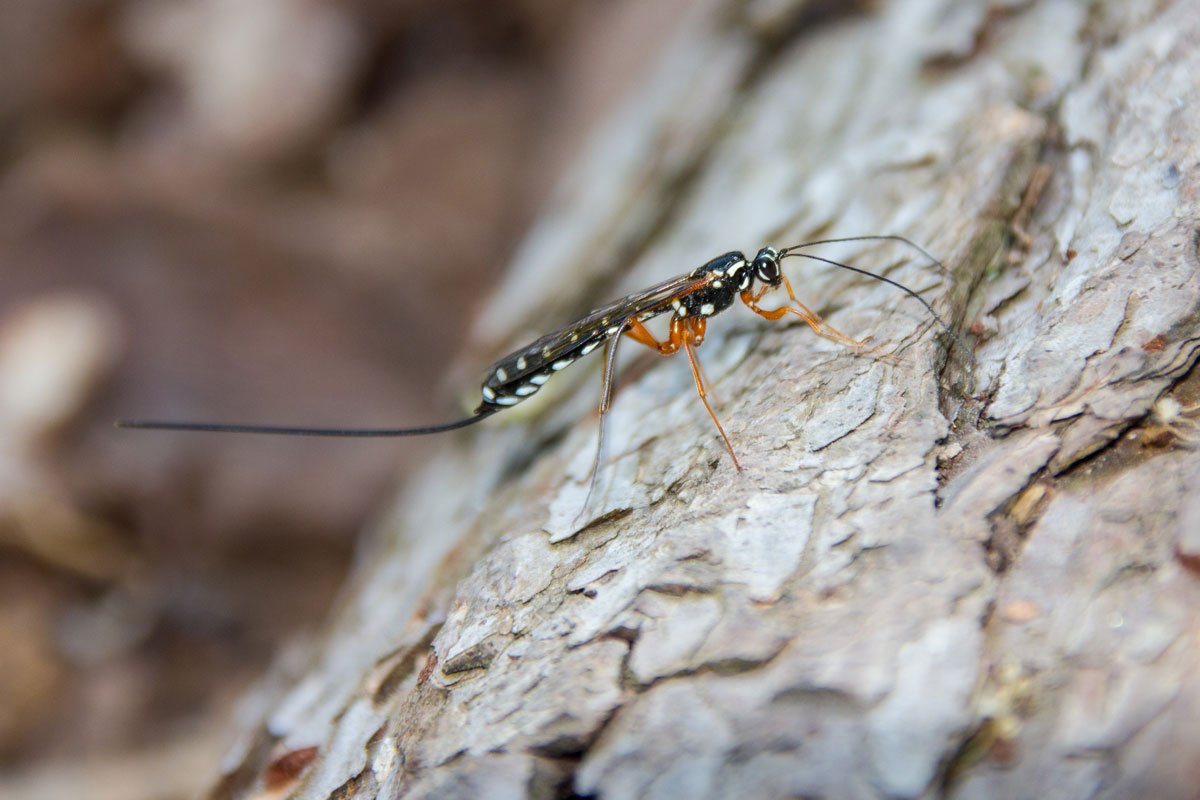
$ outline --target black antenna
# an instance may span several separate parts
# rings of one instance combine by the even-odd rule
[[[694,293],[710,286],[707,279],[698,280],[692,272],[605,307],[619,324],[611,327],[607,318],[596,321],[594,314],[560,329],[494,363],[482,388],[483,402],[471,416],[443,424],[402,428],[307,427],[253,424],[234,424],[165,420],[118,420],[114,426],[127,429],[323,437],[402,437],[435,434],[467,427],[534,394],[550,377],[590,351],[627,331],[629,324],[675,310],[673,326],[685,317],[678,304],[693,297]],[[778,251],[778,258],[802,257],[861,274],[890,285],[917,299],[966,355],[970,353],[963,341],[922,296],[906,286],[880,274],[798,250],[819,245],[863,241],[894,241],[909,245],[946,273],[946,267],[928,252],[903,236],[877,235],[815,240]],[[732,275],[725,260],[735,255],[741,264],[733,269],[748,267],[742,254],[729,254],[715,259],[702,269],[709,269],[715,264],[727,275]],[[606,360],[604,414],[611,391],[611,354]],[[716,305],[701,306],[703,317],[717,312]],[[747,301],[749,308],[769,319],[774,318]],[[692,358],[689,340],[683,340]],[[721,287],[721,283],[714,281],[712,287]]]
[[[944,264],[918,245],[903,237],[895,235],[877,235],[826,239],[807,242],[787,248],[781,252],[781,258],[795,256],[809,259],[837,267],[869,277],[897,288],[921,303],[933,318],[947,333],[964,354],[969,354],[970,350],[949,324],[943,320],[928,301],[915,291],[904,285],[885,276],[854,266],[823,257],[805,253],[794,252],[800,249],[817,245],[861,241],[896,241],[906,244],[919,252],[940,269],[947,271]]]

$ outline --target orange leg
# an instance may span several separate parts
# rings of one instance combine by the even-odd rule
[[[671,355],[677,352],[682,343],[683,337],[682,319],[672,316],[667,342],[662,342],[656,339],[640,320],[635,319],[630,321],[624,334],[638,342],[664,355]]]
[[[707,319],[703,317],[696,317],[691,320],[691,325],[692,335],[691,339],[692,343],[695,347],[699,347],[704,341],[707,323]],[[702,366],[698,360],[693,360],[696,368],[699,373],[705,388],[708,393],[717,404],[721,403],[705,373]]]
[[[694,352],[695,347],[701,344],[705,337],[707,320],[703,317],[687,318],[672,316],[667,341],[658,341],[640,321],[632,320],[624,334],[663,355],[673,355],[683,346],[688,356],[699,395],[710,417],[716,426],[729,451],[736,469],[740,472],[741,468],[727,435],[710,404],[708,399],[711,389]]]
[[[736,470],[740,472],[741,467],[730,441],[724,429],[711,406],[708,400],[702,371],[694,349],[703,341],[706,320],[702,318],[685,321],[683,344],[691,366],[698,394],[709,415],[721,436],[731,456]]]
[[[865,337],[861,340],[855,340],[839,332],[823,320],[813,311],[799,301],[794,292],[792,285],[785,275],[780,275],[790,300],[801,310],[812,318],[816,323],[842,339],[833,338],[839,341],[856,346],[863,346],[871,340],[870,336]]]
[[[671,331],[668,342],[659,342],[641,322],[635,320],[629,324],[625,334],[636,341],[664,355],[672,355],[677,352],[683,341],[686,325],[683,321],[673,316],[671,326]],[[690,319],[692,341],[697,347],[704,341],[707,319],[702,317]],[[701,368],[700,372],[707,391],[716,400],[716,396],[711,383],[707,378]]]
[[[860,340],[856,340],[842,333],[828,324],[814,312],[802,304],[796,297],[789,281],[784,275],[783,282],[791,301],[799,307],[784,306],[770,310],[761,308],[758,302],[770,287],[762,286],[757,292],[743,291],[740,296],[744,304],[757,314],[769,320],[778,320],[788,313],[796,314],[819,335],[837,342],[859,348],[865,347],[870,340],[870,336]]]

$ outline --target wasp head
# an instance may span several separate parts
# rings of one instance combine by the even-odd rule
[[[759,250],[752,264],[753,273],[757,280],[773,287],[780,286],[782,279],[782,275],[779,262],[782,254],[770,245]]]

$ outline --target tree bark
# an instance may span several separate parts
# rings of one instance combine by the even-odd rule
[[[374,797],[921,797],[1193,797],[1200,782],[1200,520],[1196,358],[1200,354],[1197,213],[1200,153],[1200,4],[897,0],[883,5],[729,2],[698,5],[645,84],[581,157],[474,332],[478,365],[608,299],[688,270],[725,250],[865,234],[904,234],[940,256],[944,269],[899,245],[866,242],[811,251],[883,273],[922,292],[971,344],[968,353],[939,332],[919,304],[888,286],[816,262],[785,261],[800,298],[850,336],[871,335],[889,359],[814,337],[804,325],[767,322],[737,308],[712,320],[701,354],[743,471],[736,472],[694,391],[685,359],[632,358],[611,414],[609,454],[599,492],[581,517],[597,427],[595,370],[567,369],[533,402],[446,441],[441,453],[378,521],[325,634],[288,658],[259,694],[215,796]]]

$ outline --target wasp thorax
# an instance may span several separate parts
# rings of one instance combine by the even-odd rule
[[[781,283],[782,275],[779,264],[780,254],[775,248],[768,246],[761,249],[757,254],[752,264],[755,277],[759,281],[776,287]]]
[[[733,303],[738,293],[749,285],[751,272],[745,256],[739,252],[731,252],[711,260],[691,273],[701,284],[677,299],[671,304],[676,316],[681,318],[696,317],[710,317],[728,308]]]

